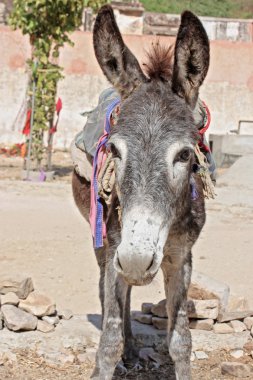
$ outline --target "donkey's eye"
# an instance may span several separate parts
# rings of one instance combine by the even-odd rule
[[[113,158],[117,158],[121,159],[121,155],[119,151],[113,143],[110,143],[109,148],[109,150],[112,154]]]
[[[189,149],[185,149],[183,150],[179,153],[179,154],[177,158],[177,161],[184,162],[186,162],[190,159],[191,155],[191,150]]]

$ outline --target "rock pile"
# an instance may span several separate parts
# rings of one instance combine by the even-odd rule
[[[215,281],[202,274],[194,272],[188,295],[188,314],[190,322],[190,329],[192,329],[212,331],[217,334],[238,333],[249,330],[253,337],[253,310],[249,308],[246,300],[242,297],[231,296],[227,285]],[[167,327],[167,319],[166,300],[162,300],[157,304],[147,303],[143,303],[141,307],[141,312],[137,311],[132,314],[133,319],[144,324],[150,324],[160,330],[165,330]]]
[[[55,302],[48,296],[34,290],[33,282],[31,278],[25,278],[19,281],[15,280],[0,280],[0,330],[5,327],[12,331],[31,331],[37,329],[37,330],[45,333],[53,331],[61,319],[69,319],[73,316],[70,310],[57,311]]]
[[[238,378],[253,378],[253,367],[251,363],[253,356],[253,310],[249,308],[248,303],[244,297],[238,297],[230,295],[229,287],[212,279],[200,273],[194,272],[192,278],[192,282],[188,294],[188,312],[190,328],[192,330],[193,345],[193,349],[191,357],[191,361],[200,360],[205,360],[209,358],[209,351],[212,351],[209,342],[214,341],[220,341],[222,350],[229,352],[228,361],[221,363],[221,375],[229,375]],[[143,303],[141,307],[141,311],[132,312],[132,318],[141,323],[147,325],[153,325],[156,329],[161,330],[158,334],[165,334],[168,322],[166,306],[166,300],[164,299],[157,304],[147,303]],[[238,339],[243,338],[244,343],[235,345],[229,348],[228,341],[233,338]],[[204,334],[203,338],[209,339],[208,344],[209,349],[203,340],[196,348],[196,338]],[[230,334],[220,336],[216,334]]]

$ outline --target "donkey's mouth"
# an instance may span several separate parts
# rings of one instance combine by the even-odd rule
[[[122,265],[119,257],[117,252],[114,258],[114,266],[116,270],[124,279],[127,284],[135,286],[141,286],[150,284],[157,273],[160,266],[160,261],[155,253],[145,269],[140,265],[138,261],[134,262],[134,259],[131,263],[131,265]],[[135,257],[139,257],[136,254]]]
[[[153,268],[154,266],[155,265],[150,265],[150,267],[146,272],[144,275],[136,276],[134,276],[130,273],[125,273],[122,271],[119,272],[124,279],[127,284],[133,286],[141,286],[148,285],[152,282],[158,271],[159,267],[155,270],[153,269],[151,273],[150,268]]]
[[[142,278],[138,279],[134,279],[129,277],[127,277],[123,275],[123,277],[125,281],[128,285],[135,286],[142,286],[149,285],[151,283],[155,276],[158,271],[152,275],[150,273],[146,276]]]

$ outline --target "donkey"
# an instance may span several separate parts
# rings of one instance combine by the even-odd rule
[[[120,112],[117,124],[112,129],[108,145],[113,157],[116,175],[116,182],[110,207],[104,204],[107,235],[103,247],[95,250],[98,263],[100,267],[100,295],[103,316],[102,331],[96,359],[96,364],[92,377],[101,380],[112,379],[115,368],[121,357],[127,362],[134,356],[134,339],[131,331],[130,314],[130,299],[131,287],[150,283],[161,266],[163,272],[168,314],[168,329],[167,338],[170,355],[174,362],[177,380],[191,380],[190,368],[191,338],[187,313],[187,293],[191,277],[192,259],[191,249],[198,237],[205,222],[205,212],[203,186],[200,176],[194,169],[197,164],[194,148],[198,142],[198,97],[199,89],[207,73],[209,64],[209,43],[207,35],[199,19],[188,10],[182,14],[174,51],[155,44],[149,56],[144,73],[135,57],[124,43],[110,6],[105,4],[98,13],[94,28],[93,39],[96,58],[104,74],[121,96]],[[75,202],[84,217],[88,219],[90,199],[90,182],[74,172],[72,185]],[[121,222],[118,216],[119,205],[121,209]],[[193,190],[197,196],[192,196]]]

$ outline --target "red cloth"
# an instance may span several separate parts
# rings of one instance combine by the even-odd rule
[[[30,129],[31,113],[31,109],[28,109],[27,112],[27,114],[24,128],[23,129],[22,134],[27,135],[27,137],[30,133]]]
[[[56,104],[56,106],[57,120],[55,124],[49,131],[50,134],[52,134],[56,132],[59,119],[59,116],[62,109],[62,102],[61,98],[58,98],[58,100]],[[27,137],[30,133],[31,115],[32,110],[30,109],[28,109],[24,128],[23,129],[22,134],[27,135]]]
[[[61,98],[58,98],[58,100],[56,104],[56,108],[57,118],[55,125],[51,128],[50,128],[49,132],[50,134],[54,134],[57,130],[57,129],[59,118],[60,113],[62,109],[62,102]]]
[[[58,100],[56,104],[56,110],[58,116],[62,108],[62,102],[61,98],[58,98]]]

